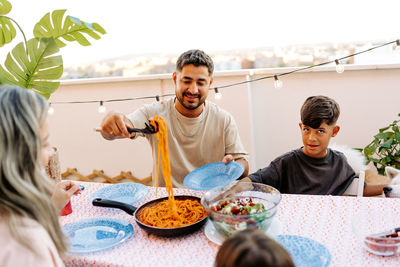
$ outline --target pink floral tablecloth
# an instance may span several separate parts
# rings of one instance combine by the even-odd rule
[[[281,225],[281,234],[294,235],[299,235],[313,239],[321,243],[328,249],[332,256],[331,266],[400,266],[400,256],[384,257],[371,254],[364,250],[352,231],[351,223],[353,216],[361,206],[373,207],[381,211],[383,216],[400,216],[400,199],[368,198],[325,196],[291,195],[283,195],[277,216],[276,216]],[[62,225],[83,219],[98,217],[109,217],[122,219],[131,223],[134,228],[134,234],[126,241],[113,248],[93,253],[81,255],[68,255],[65,260],[66,266],[191,266],[212,266],[219,246],[208,240],[204,233],[203,229],[193,234],[175,238],[163,238],[148,234],[137,226],[133,217],[122,210],[93,207],[90,201],[90,195],[97,190],[108,185],[97,183],[82,183],[86,187],[81,195],[72,197],[72,207],[73,211],[70,215],[59,217]],[[137,204],[138,206],[152,199],[167,196],[164,188],[159,188],[157,196],[155,188],[149,186],[149,194]],[[201,196],[203,192],[186,189],[174,189],[174,193]]]

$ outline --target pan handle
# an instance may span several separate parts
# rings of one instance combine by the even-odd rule
[[[93,206],[106,207],[111,208],[115,208],[123,210],[128,213],[128,214],[133,215],[137,208],[131,205],[121,202],[110,200],[109,199],[95,198],[92,202]]]

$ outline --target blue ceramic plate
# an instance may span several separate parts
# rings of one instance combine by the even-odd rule
[[[90,198],[91,202],[95,198],[101,198],[108,199],[121,202],[126,203],[131,205],[140,200],[147,195],[148,191],[147,186],[137,183],[122,183],[120,184],[116,184],[101,188],[93,193]]]
[[[308,238],[300,236],[292,235],[278,235],[277,239],[283,247],[287,249],[291,256],[294,262],[296,267],[322,267],[329,266],[331,259],[331,255],[327,248],[318,242]]]
[[[184,185],[188,188],[194,190],[209,190],[216,187],[222,187],[227,185],[235,180],[241,176],[244,170],[244,166],[242,164],[235,162],[230,162],[227,164],[220,162],[215,162],[217,163],[208,164],[201,167],[191,172],[185,177],[184,181]]]
[[[71,245],[68,252],[74,254],[89,253],[107,249],[115,246],[127,240],[134,232],[133,226],[127,222],[122,220],[110,218],[91,218],[74,222],[63,226],[63,231],[68,237]]]

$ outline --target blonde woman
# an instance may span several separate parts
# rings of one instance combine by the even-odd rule
[[[53,151],[49,143],[48,123],[46,118],[48,105],[44,98],[32,91],[10,86],[0,86],[0,220],[0,260],[1,266],[64,266],[61,258],[68,248],[58,220],[58,215],[61,209],[68,202],[71,195],[78,192],[79,188],[70,182],[63,182],[54,187],[53,183],[45,173],[44,166],[48,161],[48,155]]]

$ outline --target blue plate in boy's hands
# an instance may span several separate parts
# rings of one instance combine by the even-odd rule
[[[226,164],[219,162],[208,164],[194,170],[187,175],[184,180],[184,185],[188,188],[194,190],[202,190],[206,191],[216,187],[221,187],[225,186],[234,181],[241,176],[244,170],[244,166],[241,164],[233,161]]]

